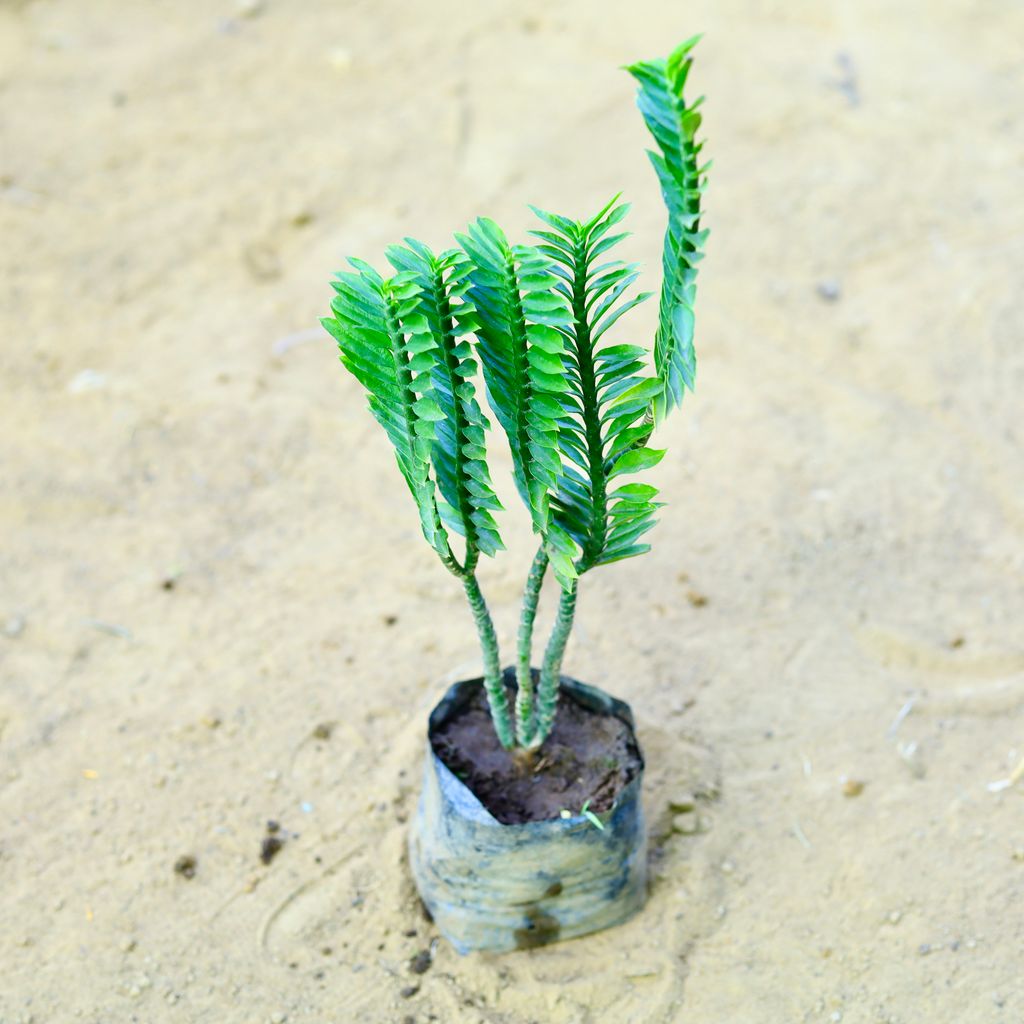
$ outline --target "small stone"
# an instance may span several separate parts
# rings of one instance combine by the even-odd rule
[[[260,850],[260,860],[265,865],[269,865],[280,851],[284,844],[284,840],[278,836],[274,835],[269,835],[262,840]]]
[[[285,1013],[278,1011],[273,1013],[272,1013],[269,1019],[271,1024],[285,1024],[287,1017]]]
[[[179,857],[174,864],[174,872],[185,879],[190,880],[195,876],[197,868],[197,860],[194,855],[186,854]]]
[[[672,831],[681,834],[690,835],[698,833],[700,829],[700,821],[698,816],[693,810],[688,812],[676,815],[673,819],[672,824]]]
[[[833,278],[821,279],[816,285],[816,291],[819,297],[827,302],[837,302],[841,296],[841,285],[839,281]]]
[[[830,1020],[837,1023],[842,1021],[843,1015],[841,1011],[837,1010],[830,1015]]]
[[[668,803],[669,809],[677,813],[682,813],[695,810],[696,805],[696,801],[694,796],[690,793],[681,793],[669,798]]]
[[[897,752],[908,768],[914,778],[920,779],[924,778],[926,771],[921,755],[919,746],[915,741],[897,744]]]
[[[849,778],[845,778],[842,783],[842,793],[845,798],[853,798],[859,796],[864,790],[866,783],[860,780]]]
[[[254,18],[262,14],[265,9],[265,5],[264,0],[236,0],[235,9],[238,16],[244,18]]]
[[[399,993],[401,997],[406,999],[411,998],[417,994],[420,990],[420,986],[417,984],[411,985],[402,988]]]
[[[1014,849],[1011,856],[1014,861],[1020,862],[1024,862],[1024,847],[1019,847]]]
[[[899,923],[902,918],[902,912],[898,910],[894,910],[890,912],[887,919],[889,923],[894,925]]]
[[[120,950],[125,953],[130,953],[135,949],[137,944],[135,939],[129,937],[122,940],[120,944]]]
[[[931,944],[927,943],[922,943],[918,948],[919,955],[923,956],[927,956],[932,952],[932,948]]]
[[[409,968],[412,973],[419,975],[426,973],[430,968],[432,964],[432,957],[429,950],[421,950],[412,957],[409,962]]]
[[[720,866],[723,873],[729,875],[733,874],[735,871],[735,864],[730,860],[727,859],[722,861]]]
[[[334,728],[334,724],[330,722],[324,722],[317,725],[313,730],[312,735],[314,739],[325,741],[330,739]]]

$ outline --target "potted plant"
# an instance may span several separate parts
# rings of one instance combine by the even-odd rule
[[[706,168],[699,163],[699,101],[687,106],[683,95],[696,39],[687,40],[666,58],[627,67],[639,84],[638,105],[657,147],[649,153],[668,213],[658,325],[652,351],[611,339],[613,325],[651,293],[629,294],[639,269],[612,256],[628,206],[616,198],[584,222],[534,209],[540,222],[531,244],[511,244],[497,223],[483,217],[455,236],[456,245],[438,254],[413,238],[387,249],[390,277],[357,259],[333,280],[332,315],[322,322],[339,344],[342,362],[369,394],[369,408],[393,444],[399,468],[415,500],[424,537],[464,588],[482,645],[483,677],[453,685],[430,716],[423,792],[410,837],[410,862],[419,891],[442,933],[460,950],[521,948],[579,935],[622,921],[641,907],[646,890],[644,836],[640,796],[643,761],[627,705],[560,674],[581,577],[598,567],[648,551],[644,536],[655,523],[657,488],[630,479],[658,462],[665,452],[648,446],[653,431],[694,385],[694,283],[707,232],[698,228]],[[489,406],[509,439],[516,485],[540,543],[524,589],[515,664],[503,670],[494,626],[477,579],[478,560],[502,549],[487,455],[488,422],[477,397],[481,371]],[[533,635],[542,583],[550,570],[561,589],[556,616],[539,669],[532,666]]]

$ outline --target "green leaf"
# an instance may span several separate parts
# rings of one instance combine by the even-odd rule
[[[417,415],[421,420],[436,421],[444,420],[444,414],[436,400],[432,394],[428,394],[414,402],[414,408]]]
[[[651,468],[659,463],[665,455],[665,450],[658,450],[647,448],[639,448],[625,453],[614,462],[609,478],[629,473],[634,473]]]
[[[652,547],[648,544],[637,544],[614,550],[610,550],[603,555],[596,564],[599,565],[607,565],[631,557],[649,552]]]
[[[657,488],[651,485],[638,483],[631,483],[618,488],[610,497],[617,498],[632,502],[648,502],[658,493]]]

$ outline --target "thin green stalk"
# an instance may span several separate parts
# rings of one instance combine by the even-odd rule
[[[541,588],[549,563],[548,556],[543,544],[538,551],[531,566],[524,592],[518,638],[516,715],[516,732],[518,743],[527,747],[534,724],[534,688],[531,663],[533,632]]]
[[[545,653],[540,676],[535,717],[535,727],[528,746],[535,749],[540,746],[549,735],[553,725],[557,706],[561,667],[568,639],[573,625],[577,596],[578,580],[574,580],[570,589],[562,591],[555,623]]]
[[[475,576],[471,574],[463,578],[464,587],[474,618],[479,636],[484,660],[484,683],[491,715],[499,741],[504,748],[509,749],[515,745],[515,738],[510,710],[502,675],[497,637],[491,617]]]

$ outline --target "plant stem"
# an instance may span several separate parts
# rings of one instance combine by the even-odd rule
[[[538,748],[549,735],[553,725],[557,706],[561,667],[568,639],[573,625],[577,596],[578,580],[573,580],[570,590],[562,590],[555,623],[545,653],[540,675],[534,731],[528,743],[531,748]]]
[[[534,688],[531,663],[533,632],[540,592],[549,561],[543,544],[538,551],[531,566],[524,592],[518,638],[516,714],[516,734],[518,743],[523,746],[528,745],[534,722]]]
[[[479,636],[484,660],[484,681],[491,717],[500,743],[506,750],[516,745],[510,710],[501,670],[497,637],[491,617],[475,576],[471,574],[463,578],[464,588],[472,611]]]

